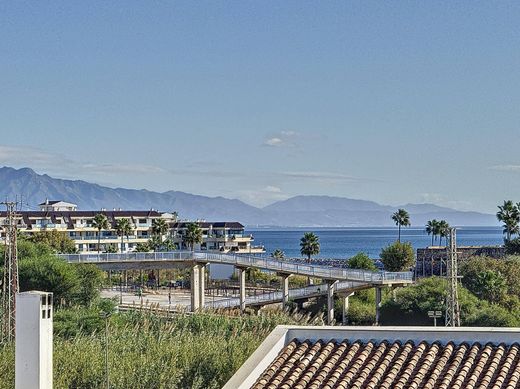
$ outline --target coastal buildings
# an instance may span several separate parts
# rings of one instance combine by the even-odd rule
[[[98,238],[100,243],[100,251],[105,252],[135,251],[137,245],[147,243],[152,236],[152,227],[155,220],[163,219],[168,227],[168,231],[162,238],[171,240],[175,245],[177,249],[188,249],[184,239],[184,233],[189,222],[185,221],[179,222],[174,213],[162,213],[152,209],[147,211],[139,210],[134,211],[116,210],[85,211],[77,210],[77,205],[61,201],[47,201],[40,204],[40,211],[19,211],[18,224],[19,233],[29,235],[44,231],[59,231],[67,234],[75,243],[76,249],[81,253],[98,251]],[[262,253],[266,250],[262,247],[253,245],[254,237],[246,233],[243,225],[238,222],[215,222],[197,221],[203,233],[203,242],[195,246],[195,250],[241,253]],[[128,219],[132,231],[121,239],[116,230],[116,225],[119,219]],[[109,228],[98,230],[94,224],[94,217],[98,214],[103,214],[107,219]],[[0,224],[4,223],[6,212],[0,212]],[[1,238],[5,238],[4,231]]]

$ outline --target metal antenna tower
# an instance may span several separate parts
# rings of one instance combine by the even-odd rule
[[[448,254],[447,263],[447,271],[448,291],[446,308],[445,325],[448,327],[456,327],[460,326],[460,312],[458,296],[458,266],[457,255],[456,232],[456,228],[449,228],[449,245],[447,250]]]
[[[17,202],[12,202],[6,201],[1,203],[7,207],[6,218],[3,226],[5,233],[5,244],[4,269],[2,287],[2,329],[2,339],[9,341],[14,340],[15,330],[15,314],[16,310],[15,301],[16,294],[19,290],[17,251],[17,228],[16,224],[18,216],[16,212]]]

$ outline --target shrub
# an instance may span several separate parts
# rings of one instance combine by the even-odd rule
[[[505,240],[504,245],[505,246],[506,254],[511,255],[520,255],[520,237],[519,239],[518,237],[510,240]]]
[[[367,270],[376,271],[377,269],[373,260],[369,258],[369,257],[366,253],[360,252],[348,260],[347,264],[348,268],[355,269],[362,269]]]
[[[414,250],[411,244],[407,242],[403,243],[399,242],[395,242],[382,250],[380,255],[382,263],[384,264],[385,270],[390,271],[401,271],[406,270],[413,266],[415,262]]]

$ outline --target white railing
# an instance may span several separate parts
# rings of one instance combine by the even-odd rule
[[[289,289],[289,300],[303,298],[307,296],[313,296],[327,294],[328,286],[327,284],[321,284],[301,288]],[[273,292],[265,293],[254,296],[246,296],[245,302],[246,306],[253,305],[271,303],[281,302],[283,298],[282,291],[275,291]],[[207,308],[227,308],[240,306],[240,298],[236,297],[227,299],[214,301],[206,301],[205,306]],[[370,285],[361,282],[347,281],[342,281],[334,284],[333,287],[335,293],[343,290],[348,290],[365,286],[370,287]],[[211,297],[207,297],[208,300]]]
[[[101,253],[63,254],[59,256],[70,262],[90,262],[94,263],[115,262],[165,261],[191,261],[228,264],[240,267],[251,267],[290,274],[295,274],[333,280],[346,280],[368,282],[397,281],[412,281],[413,272],[392,272],[349,269],[330,266],[316,265],[311,263],[307,264],[288,262],[271,258],[259,257],[241,254],[230,254],[203,252],[176,251],[168,252],[139,253],[135,252],[123,253]]]

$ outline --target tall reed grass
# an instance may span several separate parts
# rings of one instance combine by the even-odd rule
[[[310,324],[309,317],[296,314],[289,315],[281,312],[270,312],[259,315],[229,316],[210,314],[178,315],[168,319],[145,313],[134,312],[114,315],[110,320],[109,335],[109,367],[111,388],[153,389],[157,388],[182,388],[205,389],[220,388],[251,354],[274,327],[279,324]],[[105,348],[104,332],[91,332],[81,330],[70,336],[61,333],[54,338],[54,387],[58,389],[65,388],[103,388],[105,380],[104,352]],[[11,344],[0,348],[0,389],[10,389],[14,387],[14,350]]]

